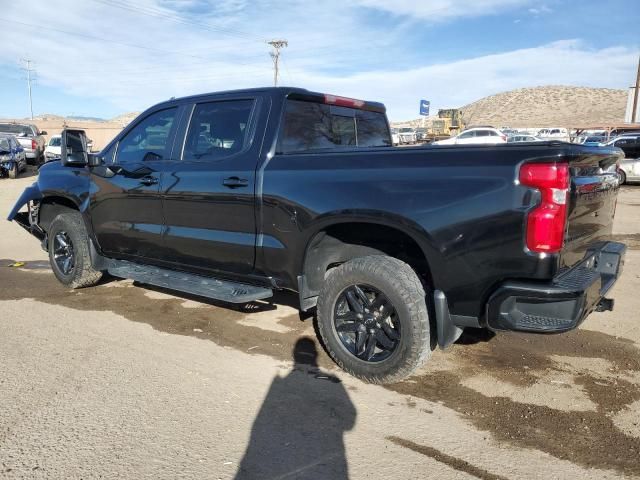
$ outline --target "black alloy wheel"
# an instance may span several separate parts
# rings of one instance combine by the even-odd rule
[[[73,246],[71,239],[65,231],[60,231],[55,234],[53,241],[53,256],[58,268],[63,275],[70,275],[75,267],[75,258]]]
[[[400,342],[401,337],[400,324],[396,310],[385,294],[374,287],[362,284],[356,284],[346,288],[338,297],[334,309],[334,328],[344,348],[352,355],[363,361],[375,363],[388,359],[396,350]]]

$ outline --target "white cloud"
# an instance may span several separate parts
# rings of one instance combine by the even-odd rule
[[[543,5],[536,8],[529,8],[527,11],[533,15],[536,15],[552,13],[553,11],[551,8],[545,5]]]
[[[536,3],[532,0],[424,0],[420,1],[412,0],[395,0],[391,2],[387,0],[358,0],[359,4],[365,6],[389,12],[398,15],[404,15],[435,22],[451,19],[457,17],[473,17],[503,13],[508,9],[512,9]]]
[[[419,99],[424,98],[431,100],[433,112],[440,108],[459,107],[485,96],[516,88],[543,85],[568,85],[619,88],[624,88],[632,78],[637,60],[637,52],[633,49],[624,47],[608,48],[596,50],[587,48],[577,41],[569,40],[527,49],[522,49],[443,64],[438,64],[401,71],[383,71],[365,72],[341,78],[313,75],[303,72],[294,72],[302,85],[312,89],[382,101],[387,105],[390,118],[397,120],[417,118]]]

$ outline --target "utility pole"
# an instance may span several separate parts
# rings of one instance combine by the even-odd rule
[[[280,49],[284,48],[288,46],[288,40],[272,40],[267,43],[273,47],[273,51],[269,52],[274,64],[274,86],[278,86],[279,70],[279,63]]]
[[[32,61],[29,59],[21,59],[25,66],[21,69],[27,72],[27,78],[28,90],[30,110],[31,120],[33,120],[32,92]]]
[[[640,58],[639,58],[637,75],[636,80],[634,92],[634,98],[631,119],[631,123],[636,123],[637,120],[638,98],[640,95]]]

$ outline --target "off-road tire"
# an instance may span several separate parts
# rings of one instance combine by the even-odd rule
[[[429,316],[426,301],[425,291],[421,282],[414,270],[407,264],[395,258],[381,255],[373,255],[353,259],[329,271],[318,299],[317,308],[317,320],[318,330],[325,347],[331,357],[343,370],[364,381],[377,384],[393,383],[405,379],[427,360],[431,351]],[[335,306],[339,296],[348,287],[355,284],[364,284],[372,286],[386,295],[395,308],[400,322],[401,336],[398,347],[389,358],[379,362],[368,362],[356,357],[345,348],[334,327],[334,316]]]
[[[18,164],[16,163],[14,163],[10,170],[9,168],[8,175],[8,177],[11,179],[16,179],[18,176]]]
[[[95,285],[102,278],[103,272],[93,269],[90,257],[89,237],[81,215],[79,212],[69,209],[56,216],[51,223],[48,232],[48,250],[51,267],[57,279],[63,284],[74,289],[87,287]],[[72,270],[69,274],[65,274],[58,266],[54,258],[54,238],[60,232],[65,232],[71,240],[74,253],[74,266]]]

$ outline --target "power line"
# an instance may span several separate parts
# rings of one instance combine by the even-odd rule
[[[243,31],[226,27],[218,27],[205,23],[186,19],[156,8],[132,5],[121,0],[93,0],[105,5],[123,9],[136,13],[153,17],[166,19],[174,22],[197,27],[207,30],[238,37],[257,42],[264,43],[265,39]]]
[[[25,71],[26,71],[27,75],[28,94],[29,98],[30,117],[32,121],[34,117],[33,113],[32,96],[32,72],[34,72],[32,65],[33,62],[29,59],[20,59],[24,66],[20,68]]]
[[[269,53],[273,60],[274,68],[274,86],[278,85],[279,68],[279,64],[280,50],[288,46],[287,40],[272,40],[267,43],[273,47],[273,51]]]
[[[147,50],[168,54],[172,54],[208,60],[211,60],[204,57],[194,55],[190,55],[183,52],[165,50],[146,46],[121,42],[101,37],[81,33],[77,32],[73,32],[51,27],[45,27],[41,25],[37,25],[18,21],[13,19],[1,18],[0,16],[0,21],[14,25],[16,24],[38,29],[39,30],[45,30],[50,31],[86,38],[97,40],[117,45]]]

